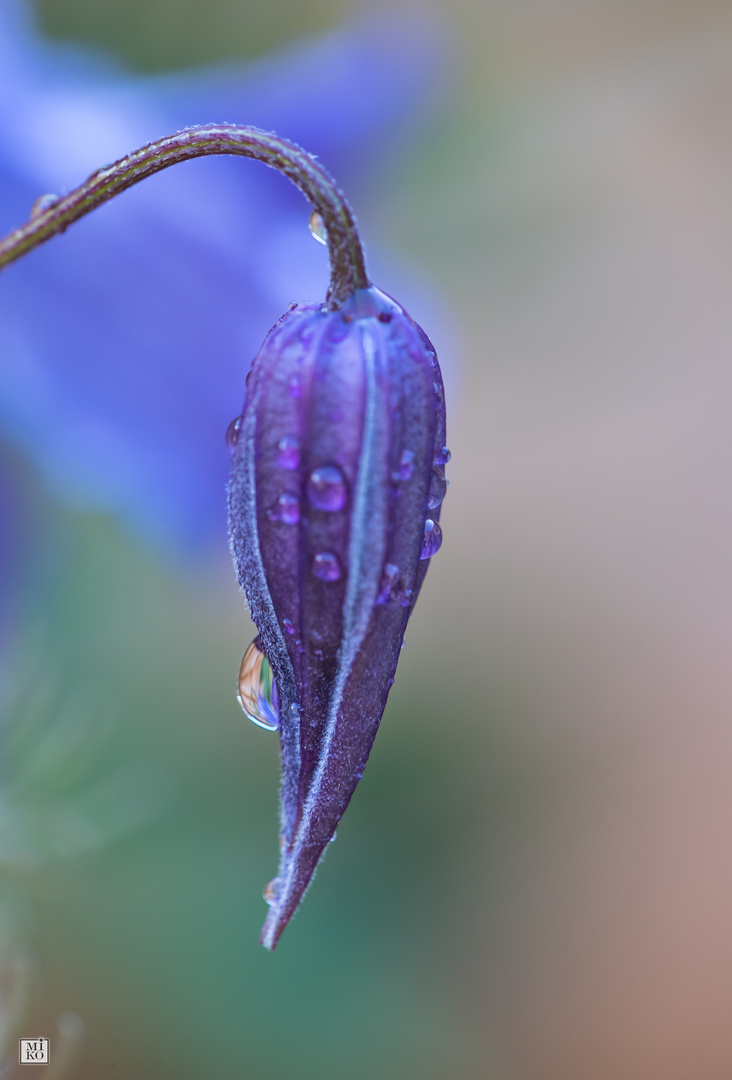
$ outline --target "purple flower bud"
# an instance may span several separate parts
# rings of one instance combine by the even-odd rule
[[[261,940],[271,950],[297,906],[363,772],[393,679],[407,622],[439,538],[440,501],[444,494],[445,418],[443,386],[435,351],[424,333],[397,303],[373,287],[358,289],[335,310],[313,305],[294,305],[270,331],[253,365],[232,461],[228,499],[231,543],[240,579],[276,682],[283,772],[281,816],[281,864]]]

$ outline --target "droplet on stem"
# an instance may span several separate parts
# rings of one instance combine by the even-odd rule
[[[31,219],[37,217],[44,212],[52,207],[58,200],[58,195],[49,193],[40,196],[33,204],[30,215]]]
[[[310,215],[308,225],[311,233],[315,240],[322,244],[327,246],[327,234],[322,217],[318,210],[314,209]]]
[[[271,906],[276,900],[279,892],[280,884],[280,879],[276,877],[265,886],[263,893],[263,897],[267,904]]]

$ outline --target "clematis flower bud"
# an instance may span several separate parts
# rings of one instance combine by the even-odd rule
[[[404,632],[431,558],[441,544],[440,505],[445,492],[445,416],[443,386],[435,350],[422,330],[396,302],[372,286],[356,290],[336,310],[310,305],[293,305],[268,334],[248,376],[246,405],[233,430],[235,441],[229,490],[229,520],[233,555],[260,639],[253,644],[266,654],[277,688],[267,704],[278,708],[283,774],[281,801],[281,864],[278,878],[267,887],[271,909],[260,940],[272,949],[297,906],[363,772],[393,682]],[[251,660],[242,666],[243,692],[262,677],[261,668],[253,671]]]
[[[246,407],[226,434],[233,456],[228,498],[231,546],[258,635],[246,651],[240,669],[239,702],[260,727],[280,731],[282,766],[280,873],[264,892],[272,907],[260,940],[272,950],[302,897],[363,772],[392,685],[405,629],[430,561],[441,545],[440,508],[446,489],[445,415],[443,386],[435,351],[426,335],[399,304],[369,284],[354,218],[345,197],[319,162],[290,141],[249,126],[223,124],[188,129],[164,137],[99,170],[73,191],[32,212],[28,221],[0,240],[0,270],[65,229],[97,206],[163,168],[206,154],[237,154],[256,159],[286,174],[312,202],[311,229],[329,248],[331,278],[325,305],[293,305],[268,334],[248,376]]]

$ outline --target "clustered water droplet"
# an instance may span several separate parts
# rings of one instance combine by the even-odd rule
[[[400,570],[397,564],[385,563],[376,600],[376,604],[386,604],[392,602],[398,602],[403,608],[410,605],[413,592],[412,588],[405,588],[404,583],[400,576]]]
[[[327,234],[322,217],[318,210],[314,209],[310,215],[308,225],[312,235],[320,244],[327,245]]]
[[[341,566],[338,557],[335,553],[327,551],[322,551],[316,553],[313,559],[312,570],[314,575],[322,581],[331,582],[337,580],[341,577]]]
[[[278,443],[278,447],[277,464],[282,468],[289,471],[297,470],[300,464],[301,454],[301,445],[299,439],[293,436],[283,436]]]
[[[317,509],[331,512],[340,510],[345,506],[347,499],[347,491],[346,482],[343,472],[338,466],[330,465],[325,465],[312,470],[307,480],[307,497],[312,506]]]
[[[239,415],[232,420],[228,426],[225,435],[225,441],[230,453],[233,454],[235,448],[239,437],[243,417]]]
[[[444,469],[439,466],[433,466],[428,496],[428,509],[434,509],[440,506],[445,497],[447,489],[448,483],[445,477]]]
[[[442,543],[442,532],[438,523],[430,518],[426,518],[420,557],[422,560],[431,558],[439,549]]]
[[[255,724],[267,730],[277,730],[279,726],[279,704],[276,686],[269,661],[261,646],[261,641],[258,636],[248,647],[242,659],[239,672],[239,688],[237,699],[246,716]]]

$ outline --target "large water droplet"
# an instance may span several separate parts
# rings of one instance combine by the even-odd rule
[[[444,499],[447,488],[447,481],[444,474],[444,470],[438,466],[433,466],[428,498],[428,509],[434,509],[440,505]]]
[[[239,673],[239,691],[237,698],[244,713],[253,723],[267,730],[277,730],[279,726],[279,708],[277,690],[269,661],[261,647],[261,641],[258,636],[247,649],[241,662]]]
[[[331,582],[339,579],[342,573],[340,563],[337,555],[331,552],[323,551],[315,554],[312,566],[313,574],[319,579],[327,582]]]
[[[313,237],[321,244],[327,245],[327,232],[321,215],[319,211],[314,209],[309,218],[308,226]]]
[[[425,526],[420,557],[422,560],[431,558],[439,549],[442,543],[442,532],[438,523],[428,517],[425,522]]]
[[[316,509],[327,511],[338,511],[344,507],[347,499],[347,491],[345,478],[340,468],[336,466],[326,465],[314,469],[310,474],[307,484],[307,495],[310,502]]]
[[[299,439],[293,436],[283,436],[278,443],[278,449],[277,464],[282,468],[286,470],[293,471],[299,467],[301,454],[300,443]]]
[[[264,899],[268,905],[272,905],[277,901],[281,883],[279,878],[275,876],[265,887],[263,893]]]
[[[290,720],[294,722],[299,721],[300,717],[300,705],[295,702],[289,706],[288,711],[288,716]]]
[[[434,462],[435,465],[446,465],[451,459],[451,454],[449,450],[446,446],[443,446],[440,451],[436,454]]]
[[[232,455],[237,444],[242,422],[242,416],[238,416],[231,421],[226,430],[225,439],[226,445]]]

